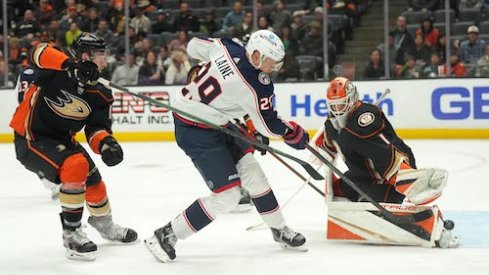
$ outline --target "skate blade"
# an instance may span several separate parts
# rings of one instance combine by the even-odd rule
[[[71,260],[84,261],[95,261],[97,252],[96,251],[90,252],[81,253],[73,250],[67,249],[65,254],[67,258]]]
[[[279,243],[282,248],[286,250],[294,251],[299,252],[306,252],[308,251],[308,247],[304,244],[300,246],[294,247],[289,245],[285,243]]]
[[[144,242],[145,246],[154,257],[154,258],[160,262],[164,263],[168,263],[173,261],[173,260],[169,258],[168,254],[163,250],[159,244],[159,243],[155,236],[145,239]]]

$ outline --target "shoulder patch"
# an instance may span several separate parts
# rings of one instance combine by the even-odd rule
[[[366,127],[373,123],[375,120],[375,115],[371,112],[366,112],[362,114],[361,114],[358,119],[358,125],[362,127]]]
[[[26,75],[32,75],[34,72],[34,70],[30,68],[27,69],[22,72],[22,73]]]
[[[258,79],[261,84],[265,85],[269,85],[271,83],[271,79],[270,79],[269,75],[263,72],[260,72],[258,76]]]

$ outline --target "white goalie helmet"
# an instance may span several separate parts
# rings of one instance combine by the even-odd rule
[[[266,30],[260,30],[252,33],[246,46],[246,51],[249,57],[256,51],[260,52],[260,62],[257,67],[251,62],[254,67],[258,69],[266,58],[270,58],[276,62],[276,64],[273,69],[273,71],[279,71],[283,65],[283,62],[285,54],[285,48],[281,39],[274,33],[270,31]]]
[[[355,85],[350,81],[346,78],[342,77],[338,77],[330,81],[326,96],[328,108],[330,113],[330,117],[334,127],[338,130],[342,129],[346,124],[349,112],[354,109],[355,106],[359,99],[357,89]]]

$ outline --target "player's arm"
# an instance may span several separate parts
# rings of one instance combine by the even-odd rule
[[[209,56],[210,50],[213,44],[213,40],[212,38],[200,37],[193,37],[189,42],[187,46],[187,54],[192,58],[197,59],[201,61],[207,61],[210,59]]]
[[[87,120],[85,128],[85,134],[88,142],[92,150],[96,153],[102,155],[102,160],[109,166],[115,166],[123,160],[123,150],[112,135],[111,124],[112,124],[111,117],[111,106],[114,100],[111,91],[107,89],[93,89],[85,91],[96,98],[97,105],[93,106],[93,110]]]

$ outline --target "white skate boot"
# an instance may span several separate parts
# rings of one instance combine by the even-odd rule
[[[138,235],[136,231],[132,229],[120,226],[114,223],[112,219],[112,214],[105,215],[107,216],[98,217],[90,216],[88,219],[88,223],[96,229],[104,239],[112,241],[116,241],[124,243],[131,243],[137,241]]]
[[[296,250],[299,251],[306,252],[308,249],[305,244],[306,240],[304,236],[300,233],[296,232],[285,226],[284,228],[280,229],[271,228],[274,240],[280,244],[284,249]]]
[[[174,248],[177,241],[177,238],[174,233],[170,222],[167,225],[154,231],[154,235],[144,241],[146,247],[158,261],[165,263],[170,262],[176,258],[175,250]]]
[[[74,230],[64,229],[63,232],[63,243],[66,248],[66,257],[73,260],[92,261],[96,260],[96,256],[97,246],[88,238],[81,226]]]

